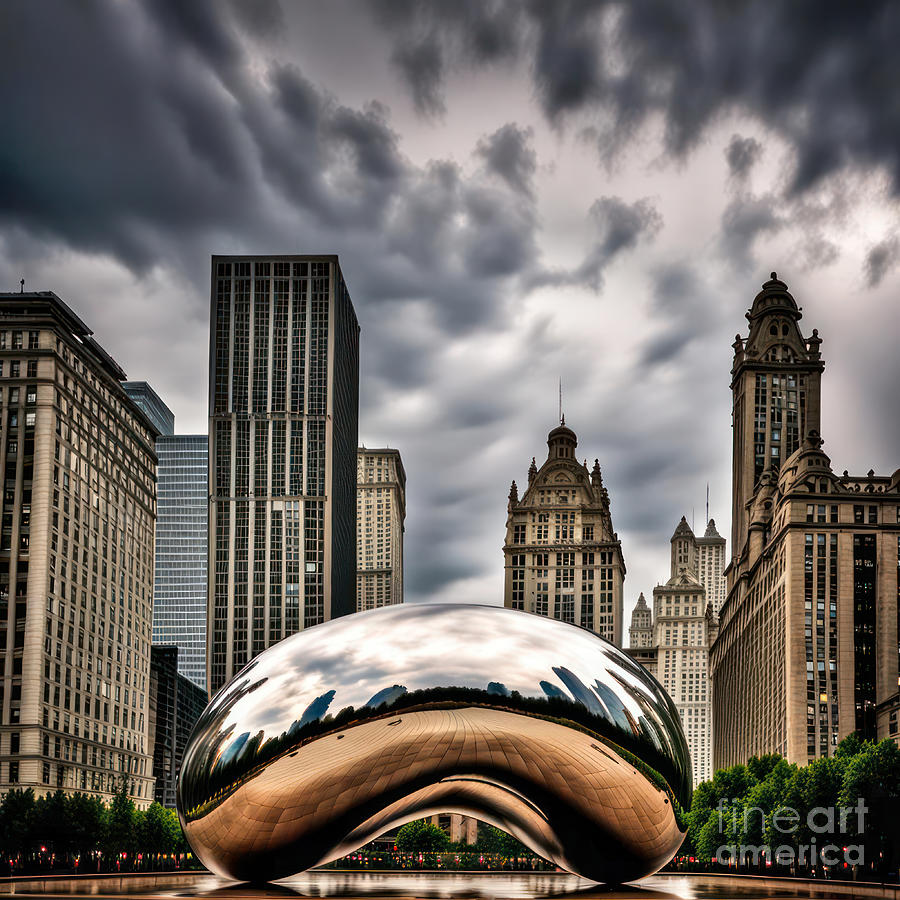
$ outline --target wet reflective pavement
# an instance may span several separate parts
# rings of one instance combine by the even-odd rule
[[[201,900],[276,900],[297,897],[324,898],[328,897],[373,900],[404,898],[433,898],[439,900],[537,900],[541,898],[567,897],[573,900],[653,900],[667,898],[674,900],[757,900],[763,898],[882,896],[900,899],[900,889],[888,885],[886,892],[863,893],[861,886],[823,882],[755,879],[740,880],[698,875],[655,875],[629,886],[609,888],[572,875],[557,873],[423,873],[307,872],[266,886],[237,884],[207,873],[95,878],[56,877],[0,883],[0,892],[50,897],[92,894],[109,898],[141,896],[143,900],[194,898]]]

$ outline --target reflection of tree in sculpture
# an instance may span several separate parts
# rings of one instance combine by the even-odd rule
[[[388,608],[339,619],[289,638],[257,657],[206,709],[188,747],[179,787],[179,809],[186,834],[200,859],[216,871],[240,878],[280,877],[346,853],[397,823],[446,810],[469,813],[503,827],[558,864],[589,877],[618,880],[647,874],[666,862],[682,840],[681,806],[690,795],[690,764],[674,706],[655,681],[626,656],[590,632],[555,621],[497,607],[426,605]],[[354,650],[364,632],[367,665],[354,667]],[[492,634],[494,655],[481,652],[479,636]],[[277,732],[261,722],[284,722]],[[241,703],[252,692],[254,703]]]

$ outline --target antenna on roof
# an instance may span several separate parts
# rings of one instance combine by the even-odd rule
[[[709,522],[709,482],[707,482],[706,491],[706,519],[707,525]]]
[[[562,426],[564,423],[563,409],[562,392],[562,381],[560,375],[559,382],[559,421]]]
[[[21,279],[20,280],[20,293],[24,293],[25,279],[23,278]]]

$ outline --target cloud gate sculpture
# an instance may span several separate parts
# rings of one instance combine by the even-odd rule
[[[690,761],[676,709],[659,684],[626,654],[589,631],[545,617],[494,606],[421,604],[393,606],[336,619],[289,637],[258,656],[216,695],[198,722],[185,753],[178,789],[178,810],[185,833],[197,857],[214,872],[240,881],[273,881],[348,854],[393,826],[440,812],[466,813],[502,828],[562,868],[592,880],[620,883],[653,873],[671,858],[684,838],[684,810],[690,803]]]

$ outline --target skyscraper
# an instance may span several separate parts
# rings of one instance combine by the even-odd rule
[[[710,518],[703,536],[695,538],[697,549],[697,567],[698,577],[705,590],[707,601],[711,604],[713,613],[717,616],[726,598],[727,592],[725,575],[726,561],[726,541],[717,531],[714,519]]]
[[[650,616],[642,594],[632,616],[630,655],[651,671],[663,686],[677,707],[691,756],[693,781],[695,785],[709,779],[712,773],[711,687],[709,677],[709,650],[717,634],[718,626],[709,594],[698,573],[704,550],[683,516],[671,537],[670,578],[654,588],[652,638],[648,622]],[[716,529],[711,519],[706,536]]]
[[[202,689],[206,689],[206,642],[208,538],[208,436],[204,435],[164,435],[157,438],[158,474],[157,497],[156,558],[154,586],[153,643],[178,647],[178,672]]]
[[[75,313],[52,292],[0,294],[0,392],[2,399],[0,458],[3,498],[3,519],[0,552],[0,793],[12,787],[33,788],[38,795],[58,789],[90,791],[109,799],[123,784],[140,807],[152,802],[151,750],[147,740],[155,511],[155,427],[121,387],[125,374]]]
[[[206,630],[208,531],[208,435],[174,435],[175,416],[148,383],[143,381],[123,382],[125,391],[161,432],[156,441],[157,467],[157,510],[152,643],[179,647],[177,658],[179,673],[201,688],[206,687]]]
[[[835,474],[818,433],[822,363],[818,333],[804,339],[798,327],[801,312],[786,286],[773,275],[751,305],[749,337],[734,342],[734,521],[730,564],[726,571],[729,594],[720,614],[720,634],[712,649],[715,767],[743,762],[752,755],[776,751],[797,764],[832,754],[839,741],[855,730],[866,738],[896,737],[898,722],[898,571],[900,567],[900,469],[890,476]]]
[[[152,423],[161,437],[174,434],[175,418],[173,413],[148,382],[144,381],[125,381],[121,384],[125,391]]]
[[[179,647],[154,644],[151,649],[149,732],[153,756],[153,774],[155,778],[154,799],[164,807],[175,808],[177,779],[190,733],[206,706],[208,698],[206,692],[192,681],[179,673]]]
[[[590,470],[576,460],[577,437],[564,423],[548,433],[548,458],[538,470],[534,458],[528,471],[528,486],[520,501],[514,480],[509,495],[505,545],[505,606],[550,616],[588,628],[621,647],[623,626],[623,584],[625,569],[620,540],[613,530],[608,493],[603,484],[598,460]]]
[[[356,479],[358,392],[358,322],[336,256],[212,257],[209,412],[210,496],[208,647],[208,687],[212,695],[255,655],[295,631],[356,610]]]
[[[357,489],[357,611],[403,602],[403,545],[406,478],[399,452],[393,449],[369,449],[364,447],[358,449]]]

